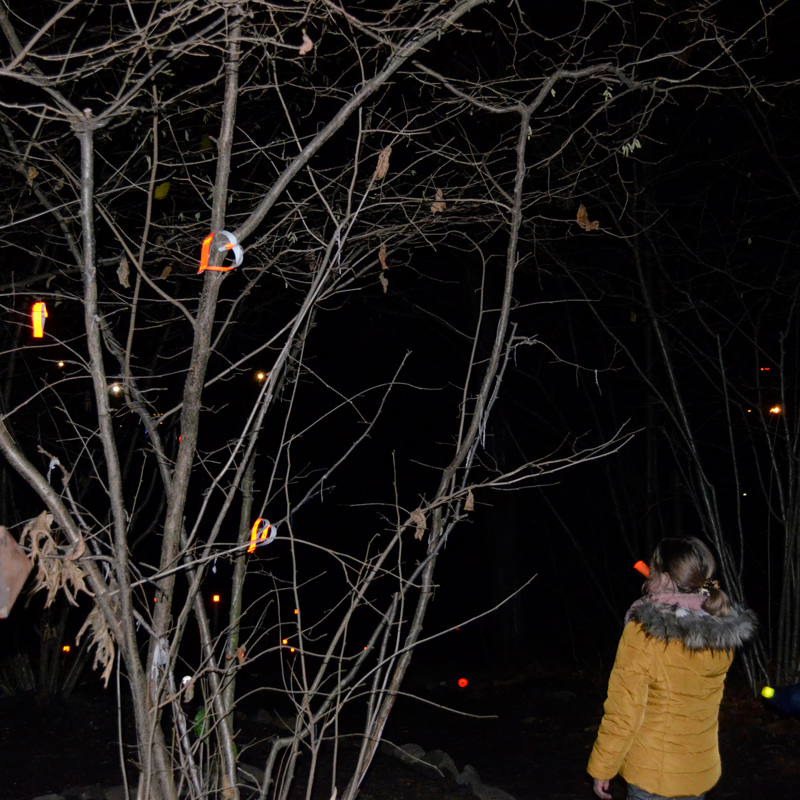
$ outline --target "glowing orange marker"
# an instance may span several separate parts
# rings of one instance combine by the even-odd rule
[[[633,568],[642,574],[645,578],[649,578],[650,571],[648,565],[640,560],[635,563]]]
[[[236,238],[233,234],[225,230],[213,231],[204,239],[201,250],[201,256],[198,274],[206,270],[213,271],[229,271],[241,265],[243,258],[243,251]],[[217,233],[224,235],[229,242],[217,248],[219,252],[232,251],[235,259],[234,265],[230,266],[210,266],[208,263],[212,241]]]
[[[462,678],[458,679],[457,683],[460,688],[465,688],[468,684],[468,680],[465,678]]]
[[[214,594],[212,597],[212,602],[216,604],[220,602],[220,595],[218,594]]]
[[[71,648],[71,646],[67,644],[62,646],[62,652],[66,653],[70,652]]]
[[[38,302],[34,303],[31,314],[34,338],[42,338],[44,329],[45,320],[48,316],[48,313],[45,302]]]
[[[269,521],[259,517],[254,523],[251,532],[250,544],[247,551],[249,553],[253,553],[257,546],[265,545],[271,543],[275,538],[277,534],[276,527],[271,525]]]

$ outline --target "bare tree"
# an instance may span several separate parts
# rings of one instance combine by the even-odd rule
[[[717,89],[756,89],[746,70],[752,39],[761,37],[775,10],[763,10],[723,38],[710,6],[642,14],[635,3],[577,3],[536,28],[519,9],[499,10],[482,0],[361,4],[354,10],[331,2],[133,2],[98,4],[76,1],[35,7],[9,2],[0,11],[7,49],[0,72],[4,162],[15,176],[8,190],[3,242],[21,260],[3,289],[9,331],[3,356],[16,372],[3,397],[0,447],[11,469],[28,483],[45,511],[26,524],[22,538],[37,558],[42,589],[91,593],[95,607],[86,622],[105,681],[122,666],[134,703],[141,797],[240,796],[233,718],[239,670],[261,663],[295,705],[289,733],[272,741],[258,794],[286,800],[301,751],[310,758],[309,798],[322,745],[333,742],[335,764],[345,705],[362,710],[358,765],[328,788],[350,800],[358,793],[423,630],[438,559],[448,539],[489,492],[535,486],[542,477],[618,450],[630,436],[622,428],[588,446],[566,436],[560,446],[498,468],[485,453],[487,422],[519,349],[544,346],[533,317],[516,314],[515,275],[536,257],[536,226],[554,218],[565,234],[597,227],[579,200],[587,177],[616,163],[621,149],[635,147],[662,105]],[[476,263],[481,274],[476,312],[458,332],[464,362],[444,367],[431,338],[423,355],[442,381],[427,380],[358,313],[361,297],[379,309],[416,267],[415,280],[431,280],[416,308],[447,293],[436,258]],[[368,526],[355,505],[369,501],[334,482],[371,482],[376,465],[358,455],[393,424],[392,403],[424,392],[455,421],[413,456],[431,466],[436,477],[408,487],[390,476]],[[349,504],[347,532],[334,540],[299,523],[310,505]],[[222,564],[230,578],[229,619],[220,631],[201,591]],[[33,301],[49,304],[41,343],[26,338]],[[204,710],[193,726],[184,709],[195,696]]]

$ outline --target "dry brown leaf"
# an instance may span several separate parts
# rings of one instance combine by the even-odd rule
[[[422,539],[426,529],[426,517],[423,511],[419,508],[412,512],[410,516],[412,521],[416,526],[415,539],[420,540]]]
[[[91,644],[95,646],[95,653],[93,668],[104,667],[101,677],[106,688],[113,668],[115,653],[115,647],[113,637],[99,606],[95,606],[90,613],[76,637],[76,644],[80,644],[80,639],[89,627],[92,627]]]
[[[387,146],[380,153],[374,174],[374,180],[382,180],[386,175],[388,171],[390,157],[392,150],[392,146]]]
[[[385,243],[382,243],[379,250],[379,259],[381,264],[381,268],[384,270],[388,269],[387,258],[387,251]]]
[[[38,176],[39,172],[35,167],[31,166],[27,172],[27,184],[32,187],[34,179]]]
[[[637,322],[637,316],[635,312],[631,311],[630,316],[630,320],[633,324]]]
[[[238,650],[236,656],[239,664],[241,665],[244,663],[246,656],[246,646],[242,645]]]
[[[172,265],[165,267],[161,274],[161,279],[165,279],[168,278],[171,273],[173,269]]]
[[[303,35],[303,42],[299,49],[299,53],[302,57],[312,51],[314,47],[314,43],[304,30]]]
[[[474,497],[471,489],[468,489],[467,496],[464,505],[464,509],[469,512],[474,510]]]
[[[431,204],[431,211],[434,216],[437,213],[442,213],[446,208],[446,204],[443,200],[443,193],[442,189],[437,189],[435,197],[436,202]]]
[[[233,800],[236,796],[236,791],[231,787],[229,779],[227,774],[223,773],[223,788],[221,793],[223,800]]]
[[[187,703],[192,701],[194,697],[195,683],[195,678],[191,678],[183,687],[183,702]]]
[[[386,294],[388,289],[388,280],[384,274],[380,272],[379,279],[383,289],[383,293]]]
[[[59,547],[50,529],[53,521],[53,516],[45,511],[28,523],[23,530],[20,540],[21,544],[29,538],[30,558],[38,566],[34,591],[47,590],[46,608],[54,601],[59,590],[63,590],[68,602],[73,605],[78,605],[74,596],[81,592],[94,596],[85,584],[86,573],[77,561],[65,556]],[[79,558],[82,553],[80,542],[73,555],[74,559]]]
[[[119,281],[123,288],[130,289],[129,276],[129,263],[126,257],[123,257],[120,261],[116,274]]]
[[[577,214],[577,221],[579,225],[583,230],[588,231],[599,230],[599,221],[589,221],[588,212],[584,205],[580,204]]]

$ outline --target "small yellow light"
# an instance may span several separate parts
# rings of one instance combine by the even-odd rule
[[[780,415],[782,412],[782,407],[779,405],[775,405],[769,409],[769,413],[773,415]]]
[[[59,368],[63,368],[65,366],[65,362],[61,361],[59,361],[57,365]]]
[[[220,601],[220,595],[218,594],[214,594],[212,597],[212,602],[215,603],[219,603]]]
[[[109,390],[112,394],[117,395],[122,392],[122,386],[117,383],[113,383],[109,388]]]
[[[262,382],[266,379],[267,375],[263,371],[259,371],[256,375],[256,379],[258,382]]]
[[[71,648],[71,646],[67,644],[62,646],[62,652],[66,653],[70,652]]]
[[[761,693],[764,698],[768,699],[772,698],[775,694],[775,689],[766,685],[762,690]]]
[[[299,612],[299,610],[298,609],[294,609],[294,613],[296,616]]]
[[[295,652],[295,648],[293,646],[291,649],[290,647],[290,652],[293,653]]]
[[[287,645],[288,643],[288,639],[285,638],[281,640],[283,645]]]

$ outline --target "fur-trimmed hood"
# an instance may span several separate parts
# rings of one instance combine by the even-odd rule
[[[666,605],[643,598],[630,609],[628,619],[640,623],[645,632],[648,636],[664,642],[679,640],[690,650],[730,650],[740,646],[753,637],[757,626],[755,614],[751,610],[732,605],[729,614],[725,616],[713,616],[701,610],[696,610],[674,605]]]

